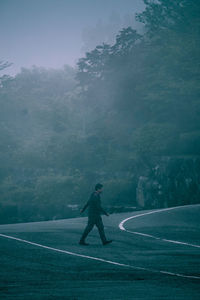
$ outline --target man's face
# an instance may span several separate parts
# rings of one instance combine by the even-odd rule
[[[96,190],[99,192],[97,193],[102,193],[103,192],[103,188]]]

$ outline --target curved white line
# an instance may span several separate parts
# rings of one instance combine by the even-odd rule
[[[122,230],[130,233],[133,234],[139,235],[155,239],[170,243],[178,244],[192,247],[199,248],[200,248],[200,245],[192,244],[189,243],[172,240],[164,239],[151,235],[143,233],[132,231],[125,229],[124,224],[125,223],[130,220],[133,219],[144,216],[151,214],[160,213],[158,212],[163,212],[176,209],[186,207],[184,206],[177,206],[179,207],[174,207],[170,208],[162,209],[157,210],[132,216],[123,220],[119,225],[120,230]]]
[[[134,266],[133,265],[125,264],[113,261],[107,260],[101,258],[85,255],[77,253],[59,249],[32,242],[22,239],[11,236],[0,234],[0,236],[6,238],[29,244],[35,246],[50,250],[66,254],[79,257],[102,262],[106,263],[123,267],[131,268],[136,270],[140,270],[147,271],[153,273],[158,273],[172,276],[176,276],[185,278],[196,279],[200,279],[200,277],[196,276],[185,275],[181,274],[157,270]]]

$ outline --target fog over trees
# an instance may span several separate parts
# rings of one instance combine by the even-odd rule
[[[126,28],[130,26],[135,28],[138,32],[143,32],[144,26],[142,23],[137,21],[134,13],[128,13],[121,17],[119,13],[115,12],[113,12],[110,16],[109,20],[106,22],[101,21],[103,20],[98,20],[98,21],[95,26],[91,27],[87,27],[83,29],[82,33],[82,37],[83,43],[82,50],[84,53],[93,50],[96,46],[97,45],[104,43],[112,45],[115,43],[116,36],[118,33],[122,28]]]
[[[142,23],[143,32],[137,31],[130,26],[122,28],[116,35],[114,43],[104,43],[96,46],[79,59],[76,69],[66,66],[57,70],[34,67],[30,69],[23,69],[14,77],[2,76],[0,91],[0,120],[1,124],[0,131],[0,217],[1,223],[36,221],[79,216],[77,208],[85,202],[95,183],[102,182],[105,188],[104,203],[111,212],[122,211],[131,207],[144,208],[154,208],[195,203],[200,202],[200,107],[199,64],[200,42],[200,2],[193,0],[164,0],[152,1],[144,0],[146,7],[144,11],[136,15],[136,20]],[[0,69],[6,68],[9,63],[0,61]]]

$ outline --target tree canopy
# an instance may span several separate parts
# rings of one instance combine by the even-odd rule
[[[200,41],[199,37],[200,27],[200,3],[194,0],[143,0],[147,8],[135,17],[144,24],[144,34],[138,33],[133,27],[121,28],[113,45],[105,44],[99,45],[79,59],[76,70],[66,66],[59,70],[48,70],[41,68],[23,69],[14,77],[1,79],[0,96],[1,107],[0,116],[1,121],[0,134],[1,143],[0,150],[0,179],[2,222],[58,218],[75,215],[67,205],[80,205],[85,201],[92,186],[98,181],[103,181],[106,187],[105,195],[109,205],[136,205],[137,189],[141,175],[150,176],[152,180],[157,176],[163,180],[167,205],[175,205],[178,198],[188,201],[183,194],[174,188],[180,185],[190,186],[190,201],[195,201],[199,196],[197,185],[199,178],[199,163],[188,162],[183,166],[179,160],[184,157],[193,159],[199,157],[200,149],[200,93],[199,80],[200,74],[199,63]],[[173,163],[166,159],[163,173],[158,176],[157,167],[167,157],[174,158]],[[0,62],[0,68],[5,68],[9,63]],[[183,179],[186,172],[190,178]]]

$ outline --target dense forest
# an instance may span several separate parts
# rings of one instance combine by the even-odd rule
[[[76,69],[66,66],[59,70],[39,68],[23,69],[14,77],[2,76],[0,80],[0,120],[1,124],[0,131],[0,219],[1,223],[36,221],[79,216],[79,208],[84,204],[96,183],[100,182],[105,185],[103,203],[111,212],[134,208],[153,208],[196,203],[200,203],[200,97],[200,88],[199,84],[200,74],[199,62],[200,44],[200,2],[193,0],[144,0],[145,10],[135,18],[144,25],[144,34],[139,33],[132,27],[122,28],[112,45],[108,44],[98,45],[79,60]],[[8,65],[1,61],[0,68],[5,69]]]

